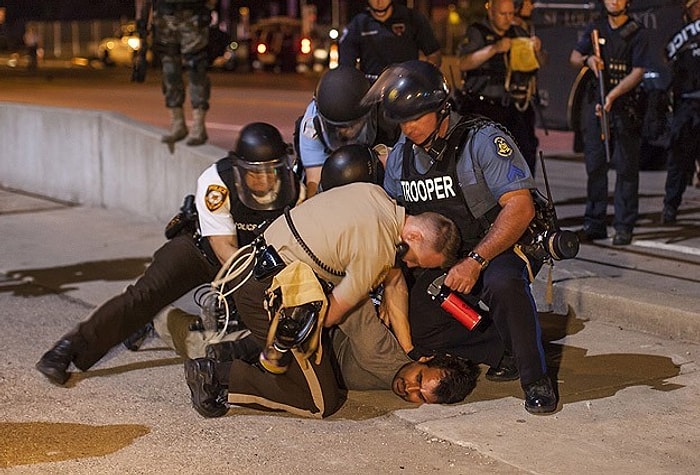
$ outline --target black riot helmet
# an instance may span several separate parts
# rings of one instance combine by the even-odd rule
[[[362,104],[362,100],[370,87],[370,83],[361,71],[353,67],[347,66],[340,66],[324,73],[317,85],[314,96],[318,114],[315,123],[317,130],[327,148],[334,150],[343,145],[355,143],[372,144],[376,137],[376,122],[375,107],[371,104]]]
[[[229,154],[233,161],[233,169],[236,182],[238,197],[245,206],[255,210],[277,210],[294,203],[297,195],[297,183],[292,168],[292,163],[289,152],[291,148],[283,139],[278,129],[268,123],[256,122],[247,125],[241,130],[235,150]]]
[[[381,103],[385,117],[390,121],[400,123],[414,120],[430,112],[446,113],[448,107],[447,103],[450,93],[450,86],[442,73],[434,64],[416,59],[390,66],[385,69],[370,89],[362,102],[366,104]]]
[[[319,191],[326,191],[335,187],[357,182],[367,182],[382,185],[384,178],[384,168],[375,151],[366,145],[353,144],[342,147],[331,153],[324,163],[321,172]]]

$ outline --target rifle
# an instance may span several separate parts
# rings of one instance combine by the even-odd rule
[[[602,69],[597,71],[601,110],[601,116],[600,120],[601,130],[601,140],[604,144],[606,159],[608,163],[611,161],[610,145],[610,127],[608,114],[604,107],[606,94],[605,91],[605,83]],[[602,61],[601,54],[599,32],[597,29],[593,29],[591,33],[591,39],[597,64]]]
[[[147,41],[148,33],[148,20],[150,7],[149,2],[144,2],[142,9],[141,16],[136,22],[136,31],[140,39],[140,47],[134,54],[132,70],[131,81],[141,83],[145,82],[148,65],[147,57],[148,45]]]

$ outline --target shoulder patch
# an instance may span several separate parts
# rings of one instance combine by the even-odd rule
[[[497,136],[494,140],[495,145],[497,154],[502,157],[506,158],[512,156],[513,150],[509,144],[503,136]]]
[[[217,210],[223,206],[225,202],[228,197],[228,190],[226,187],[216,184],[212,184],[208,186],[207,191],[205,197],[205,202],[208,210],[213,212]]]
[[[302,124],[302,135],[310,139],[314,139],[317,135],[315,127],[313,118],[309,116]]]

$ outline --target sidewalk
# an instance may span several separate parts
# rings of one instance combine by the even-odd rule
[[[561,402],[557,414],[533,417],[524,410],[519,382],[495,383],[482,379],[464,405],[412,407],[384,391],[351,393],[347,405],[329,420],[316,421],[234,408],[223,419],[204,420],[190,408],[180,360],[155,339],[137,354],[117,348],[91,371],[73,376],[67,388],[52,387],[32,369],[35,361],[48,346],[98,304],[134,280],[162,240],[163,223],[141,220],[116,210],[76,207],[0,189],[0,291],[5,327],[0,336],[0,402],[4,442],[0,449],[0,470],[9,473],[266,473],[427,473],[642,473],[695,474],[700,470],[700,373],[698,369],[700,315],[698,294],[700,275],[700,189],[688,189],[677,226],[657,225],[665,173],[642,172],[641,218],[631,247],[611,247],[610,239],[583,245],[576,260],[557,262],[552,273],[554,288],[551,307],[546,298],[546,268],[535,285],[550,373],[556,378]],[[583,208],[583,164],[569,155],[546,162],[559,217],[564,227],[577,228]]]

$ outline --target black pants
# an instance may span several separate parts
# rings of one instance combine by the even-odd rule
[[[95,310],[88,319],[80,323],[76,331],[68,336],[74,343],[77,354],[74,359],[74,363],[80,370],[87,370],[103,357],[110,349],[152,320],[161,309],[170,304],[195,287],[213,280],[220,267],[208,261],[196,246],[190,235],[179,235],[166,243],[154,253],[152,262],[146,269],[143,275],[133,284],[128,286],[124,292],[110,299]]]
[[[306,361],[301,360],[296,353],[294,359],[285,374],[275,375],[240,360],[233,360],[228,385],[228,401],[233,404],[285,411],[304,416],[325,417],[335,413],[345,401],[346,393],[340,387],[333,368],[332,360],[333,352],[330,340],[325,333],[322,339],[323,356],[319,364],[316,364],[313,356]],[[259,282],[252,277],[233,295],[241,319],[261,347],[265,347],[269,326],[268,315],[263,305],[265,292],[272,282],[272,277]]]
[[[473,358],[477,361],[481,360],[492,366],[497,364],[504,347],[513,351],[520,374],[520,381],[524,385],[534,382],[546,374],[546,367],[537,312],[531,292],[525,262],[511,251],[507,251],[494,258],[483,272],[470,296],[461,296],[467,300],[475,296],[481,299],[489,307],[491,320],[501,340],[494,339],[492,335],[481,333],[478,326],[470,333],[466,333],[464,345],[473,344]],[[410,292],[411,304],[411,321],[422,318],[436,318],[432,314],[443,312],[427,293],[426,289],[431,281],[445,271],[438,269],[431,269],[424,272],[418,277]],[[447,334],[444,338],[448,341],[456,336]],[[414,312],[419,312],[419,316],[414,316]]]
[[[669,157],[665,187],[664,206],[676,211],[681,203],[683,194],[687,186],[692,180],[695,169],[695,162],[700,159],[700,99],[681,99],[674,113],[671,125],[671,153]]]

